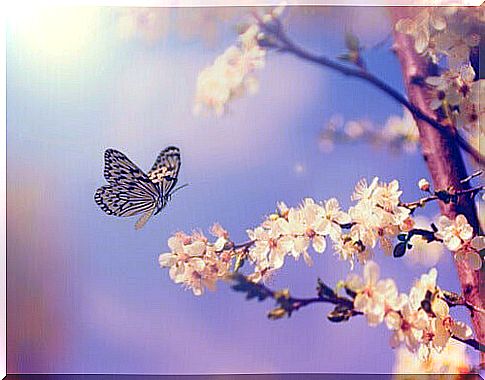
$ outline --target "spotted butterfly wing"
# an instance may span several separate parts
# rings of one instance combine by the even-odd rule
[[[162,195],[158,186],[130,160],[122,153],[113,149],[109,149],[105,151],[105,164],[104,175],[109,185],[98,188],[94,197],[96,202],[104,212],[108,214],[123,217],[127,217],[144,213],[134,227],[138,229],[142,227],[148,220],[160,207],[162,200]]]
[[[176,147],[170,146],[161,151],[152,167],[148,173],[148,177],[155,183],[159,183],[164,197],[169,195],[176,185],[181,164],[180,155],[180,150]]]

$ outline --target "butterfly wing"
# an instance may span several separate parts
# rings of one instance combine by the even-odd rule
[[[98,189],[97,190],[94,197],[96,202],[105,213],[112,215],[126,217],[135,215],[143,212],[149,214],[143,224],[143,226],[156,208],[161,196],[159,188],[132,162],[122,153],[113,149],[108,149],[105,153],[105,164],[104,175],[109,184]]]
[[[104,155],[105,161],[104,176],[108,183],[112,185],[125,184],[129,184],[135,181],[139,181],[142,183],[149,183],[151,182],[146,174],[140,169],[124,154],[114,149],[107,149]]]
[[[162,191],[162,194],[166,196],[171,192],[176,185],[181,164],[179,147],[170,146],[161,151],[154,164],[148,173],[148,177],[155,183],[159,183]]]
[[[94,198],[96,202],[105,213],[112,215],[123,217],[127,217],[131,216],[154,209],[156,207],[157,201],[154,195],[142,191],[140,192],[129,186],[123,185],[114,185],[116,186],[107,185],[97,189]]]

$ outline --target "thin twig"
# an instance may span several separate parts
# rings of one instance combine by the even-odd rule
[[[255,242],[254,240],[251,240],[246,242],[238,244],[234,244],[232,248],[235,250],[243,249],[247,249],[256,243]]]
[[[416,106],[406,99],[406,97],[379,78],[367,71],[360,68],[353,68],[343,64],[334,61],[322,55],[316,55],[304,49],[292,41],[284,32],[281,23],[275,19],[276,25],[269,26],[256,14],[254,14],[261,28],[276,39],[277,43],[274,43],[269,40],[265,40],[265,46],[276,48],[278,51],[290,53],[305,60],[324,66],[348,76],[358,78],[371,84],[385,93],[408,109],[414,116],[426,122],[447,136],[456,138],[458,144],[480,165],[485,165],[485,158],[458,133],[458,131],[440,123],[436,120],[428,116]]]
[[[485,186],[477,186],[469,189],[452,192],[434,192],[436,193],[427,197],[424,197],[416,201],[407,203],[400,203],[399,205],[408,209],[413,210],[419,207],[423,207],[427,203],[436,200],[441,199],[439,194],[445,194],[451,198],[454,197],[460,197],[468,195],[474,196],[479,192],[485,189]],[[472,176],[471,176],[466,179],[466,181],[470,180]]]
[[[444,299],[450,307],[463,306],[465,306],[469,311],[473,313],[474,312],[485,313],[485,309],[482,308],[474,305],[465,299],[465,297],[456,293],[448,291],[443,291]]]
[[[429,196],[421,198],[419,200],[412,202],[405,203],[401,202],[399,205],[402,207],[409,208],[407,209],[413,210],[419,207],[423,207],[427,203],[438,199],[438,196],[434,195]]]
[[[481,176],[483,174],[483,170],[478,170],[470,175],[464,179],[461,180],[460,183],[464,184],[468,182],[477,177]]]
[[[289,314],[293,311],[297,310],[305,306],[316,303],[328,303],[345,307],[349,309],[353,309],[353,300],[349,298],[340,296],[333,291],[328,292],[324,294],[319,292],[318,297],[305,298],[291,297],[288,290],[279,291],[273,290],[261,283],[255,283],[247,279],[244,275],[234,273],[228,278],[230,279],[239,283],[239,284],[232,287],[234,290],[253,294],[250,298],[258,297],[261,301],[269,297],[275,300],[279,305],[285,305],[286,310]],[[355,310],[355,315],[362,314],[362,313]],[[320,286],[324,286],[324,284],[320,282]]]
[[[288,300],[291,305],[293,305],[293,310],[297,310],[302,307],[315,303],[328,303],[336,305],[341,305],[349,307],[353,307],[353,302],[349,299],[344,297],[338,296],[334,297],[330,297],[318,296],[320,297],[306,298],[302,298],[290,297]],[[361,313],[356,311],[356,315]]]

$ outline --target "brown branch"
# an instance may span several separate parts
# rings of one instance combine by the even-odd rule
[[[378,77],[361,68],[356,68],[336,62],[322,55],[316,55],[304,49],[291,40],[283,30],[282,26],[277,19],[269,26],[256,14],[253,15],[258,21],[259,25],[274,41],[270,38],[262,41],[263,46],[274,48],[281,52],[287,52],[292,54],[307,61],[312,62],[331,69],[347,76],[360,79],[374,86],[382,91],[409,110],[415,118],[426,122],[445,136],[450,139],[455,139],[460,147],[464,150],[480,165],[485,165],[485,158],[472,146],[453,128],[449,126],[441,124],[434,116],[430,115],[421,108],[411,102],[403,95]]]
[[[456,293],[448,291],[443,291],[444,299],[450,307],[463,306],[467,308],[472,314],[476,312],[481,313],[485,313],[485,309],[475,306],[465,299],[465,297]]]
[[[470,188],[468,182],[463,183],[459,180],[467,177],[466,168],[459,148],[460,142],[450,134],[443,133],[427,120],[435,120],[437,115],[428,105],[429,89],[413,84],[413,79],[417,76],[428,77],[428,66],[425,58],[415,52],[413,39],[401,33],[395,32],[395,41],[394,45],[395,51],[401,63],[404,81],[408,97],[428,118],[417,118],[417,122],[423,156],[429,169],[435,189],[445,189],[452,188],[459,192]],[[480,271],[475,271],[468,267],[466,263],[461,261],[455,263],[465,300],[476,307],[483,309],[485,305],[485,298],[480,293],[484,288],[484,268]],[[459,214],[463,214],[474,229],[475,233],[479,233],[480,227],[473,199],[466,197],[460,197],[456,203],[449,203],[439,202],[441,213],[453,219]],[[472,316],[473,327],[478,341],[485,342],[485,314],[475,312]],[[414,9],[397,7],[390,10],[393,23],[404,17],[413,17]]]
[[[353,300],[349,298],[340,296],[318,279],[317,296],[309,298],[299,298],[291,296],[288,290],[273,290],[261,283],[254,283],[245,276],[238,273],[232,273],[228,279],[237,283],[231,287],[236,291],[246,293],[246,299],[256,298],[261,301],[270,298],[274,299],[286,312],[279,317],[286,315],[290,316],[292,312],[300,309],[305,306],[316,303],[329,303],[338,306],[344,307],[353,313],[353,315],[359,315],[363,313],[353,309]]]
[[[452,198],[458,200],[459,196],[460,197],[470,196],[472,198],[481,191],[485,189],[485,186],[478,186],[470,189],[455,191],[437,191],[432,195],[425,197],[413,202],[403,203],[402,201],[399,205],[408,209],[413,210],[419,207],[424,207],[426,203],[431,202],[437,200],[441,200],[446,203],[450,203]],[[465,183],[468,181],[463,181],[460,183]],[[446,202],[446,199],[450,199],[450,201]]]
[[[330,321],[337,322],[347,321],[351,317],[358,315],[363,315],[363,313],[354,309],[354,301],[350,298],[340,296],[333,290],[326,285],[319,279],[317,289],[318,293],[317,297],[303,298],[292,297],[287,289],[278,291],[273,290],[261,283],[255,283],[249,280],[243,275],[235,273],[228,278],[237,283],[231,287],[234,291],[246,293],[246,299],[256,299],[263,301],[269,298],[275,300],[278,306],[267,314],[270,319],[280,319],[286,316],[290,317],[293,312],[298,310],[303,307],[317,303],[328,303],[336,305],[335,309],[326,316]],[[482,352],[485,352],[485,346],[477,340],[472,338],[466,340],[455,336],[451,337]]]
[[[466,178],[461,180],[460,182],[463,184],[469,182],[469,181],[482,175],[483,174],[483,170],[478,170],[470,175]]]

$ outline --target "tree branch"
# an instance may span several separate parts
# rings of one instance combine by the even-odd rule
[[[335,309],[326,316],[331,322],[338,322],[347,321],[350,317],[358,315],[363,315],[363,313],[354,309],[354,303],[352,299],[340,296],[332,289],[325,284],[319,279],[317,289],[318,297],[303,298],[292,297],[288,289],[277,291],[273,290],[261,283],[255,283],[247,279],[244,275],[233,273],[229,279],[237,283],[231,287],[236,291],[246,293],[246,299],[252,299],[256,298],[261,301],[271,298],[275,300],[278,306],[268,313],[268,318],[275,320],[280,319],[286,316],[290,317],[292,313],[305,306],[316,303],[328,303],[336,305]],[[467,339],[462,339],[453,335],[452,338],[485,353],[485,345],[473,338]],[[450,295],[455,293],[448,292]],[[457,303],[452,306],[460,305]]]
[[[281,52],[287,52],[305,60],[312,62],[331,69],[345,75],[363,80],[384,92],[411,112],[415,118],[426,122],[434,128],[450,139],[455,139],[460,147],[464,150],[480,165],[485,165],[485,158],[458,133],[455,129],[448,125],[444,125],[438,122],[435,117],[428,114],[419,107],[406,99],[406,97],[379,78],[367,71],[360,68],[356,68],[336,62],[322,55],[316,55],[304,49],[291,40],[283,30],[282,26],[277,19],[270,26],[266,23],[256,14],[253,16],[258,20],[259,26],[270,36],[276,40],[265,39],[262,46],[275,48]]]
[[[344,311],[349,313],[349,317],[355,315],[361,315],[362,313],[353,309],[353,300],[349,298],[340,296],[332,289],[326,285],[319,279],[317,289],[317,297],[307,298],[299,298],[291,296],[287,289],[278,291],[273,290],[261,283],[255,283],[251,281],[243,275],[238,273],[232,273],[228,279],[236,282],[231,288],[236,291],[246,293],[246,298],[251,299],[256,298],[260,301],[270,298],[274,299],[279,306],[268,314],[269,319],[278,319],[287,316],[291,316],[292,312],[296,311],[305,306],[316,303],[327,303],[336,305],[339,311]]]
[[[472,304],[468,301],[461,295],[448,291],[443,291],[444,299],[450,307],[463,306],[467,308],[472,314],[476,312],[481,313],[485,313],[485,309],[476,306]]]
[[[429,106],[427,100],[429,96],[428,89],[414,84],[412,79],[417,76],[428,77],[428,66],[425,58],[416,53],[412,38],[401,33],[395,32],[395,51],[401,63],[404,82],[409,99],[427,115],[426,119],[418,118],[417,122],[423,155],[433,180],[434,188],[439,189],[453,188],[456,192],[470,189],[468,181],[464,182],[459,180],[467,177],[466,168],[458,145],[462,146],[460,141],[449,134],[443,133],[427,120],[436,118],[436,114]],[[484,268],[480,271],[475,271],[470,268],[462,261],[455,262],[465,301],[483,310],[485,303],[485,299],[480,293],[484,288]],[[441,213],[452,219],[459,214],[463,214],[474,229],[475,233],[479,233],[480,227],[473,199],[466,197],[459,197],[456,203],[439,202]],[[485,341],[485,313],[473,313],[472,318],[475,335],[480,342]],[[398,20],[405,17],[413,17],[415,10],[402,8],[391,8],[390,12],[394,24]],[[485,359],[485,355],[482,354],[482,360]]]
[[[472,199],[481,191],[485,189],[485,186],[478,186],[473,188],[463,190],[455,191],[449,191],[443,190],[435,191],[432,195],[425,197],[413,202],[405,203],[400,203],[400,206],[410,209],[412,211],[419,207],[424,207],[426,203],[437,200],[440,200],[445,203],[449,203],[451,202],[458,203],[458,198],[468,196]]]

